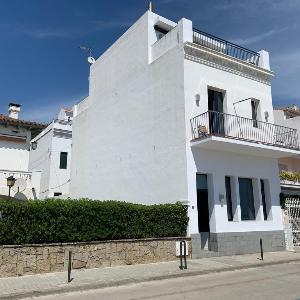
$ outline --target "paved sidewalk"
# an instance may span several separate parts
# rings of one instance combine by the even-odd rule
[[[72,277],[73,279],[71,283],[66,283],[67,276],[66,272],[51,273],[36,275],[29,275],[20,277],[0,278],[0,299],[18,299],[35,296],[58,293],[80,290],[92,289],[140,282],[178,277],[183,276],[189,276],[241,269],[245,269],[253,267],[262,267],[268,265],[288,263],[292,263],[300,260],[300,253],[288,252],[274,252],[270,253],[265,253],[265,260],[261,261],[258,254],[254,254],[234,256],[215,257],[198,259],[188,261],[188,270],[179,270],[179,261],[141,265],[123,266],[115,267],[72,271]]]

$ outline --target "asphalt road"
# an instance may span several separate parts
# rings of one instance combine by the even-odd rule
[[[268,299],[277,300],[300,299],[300,263],[291,263],[244,270],[218,273],[205,275],[148,282],[125,286],[78,292],[56,295],[46,296],[30,299],[47,300],[53,299],[58,300],[77,300],[82,299],[93,300],[100,299],[117,300],[156,299],[161,299],[165,300],[170,299],[174,300],[181,299],[228,299],[233,300],[237,299],[250,300]]]

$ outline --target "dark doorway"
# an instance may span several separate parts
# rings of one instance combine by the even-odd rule
[[[209,224],[209,215],[208,196],[207,179],[207,175],[205,174],[197,174],[196,176],[197,190],[197,197],[198,217],[198,222],[199,232],[208,232],[210,231]]]
[[[223,104],[223,93],[215,90],[208,89],[208,108],[210,112],[209,113],[209,121],[210,133],[212,133],[218,135],[224,135],[224,125]]]

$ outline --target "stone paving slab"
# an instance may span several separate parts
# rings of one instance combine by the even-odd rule
[[[18,299],[35,296],[81,290],[92,289],[155,280],[186,276],[191,276],[226,271],[250,268],[253,267],[261,267],[269,265],[288,263],[292,263],[300,260],[300,253],[290,252],[277,252],[265,253],[265,258],[262,262],[257,254],[217,257],[188,260],[188,270],[179,270],[179,261],[176,261],[143,265],[138,265],[122,266],[92,269],[77,270],[72,272],[72,283],[66,283],[67,277],[66,272],[62,272],[14,277],[0,278],[0,299]]]

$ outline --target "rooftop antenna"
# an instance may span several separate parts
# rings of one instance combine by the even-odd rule
[[[91,64],[95,63],[95,59],[96,58],[92,57],[92,48],[90,47],[84,46],[80,46],[79,48],[84,51],[88,53],[88,59],[87,59],[90,65],[93,65]]]
[[[148,4],[148,10],[151,12],[153,12],[153,6],[152,1],[149,1]]]

